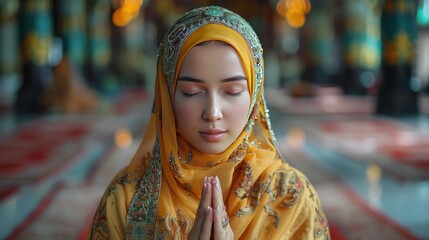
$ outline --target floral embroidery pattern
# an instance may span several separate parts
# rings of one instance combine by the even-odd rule
[[[292,175],[289,180],[289,187],[287,190],[288,195],[292,197],[283,201],[285,202],[280,206],[285,206],[290,208],[298,202],[299,202],[301,195],[302,190],[303,192],[304,186],[303,182],[299,179],[298,180],[295,174],[292,174]],[[280,185],[283,185],[283,186],[280,186],[280,188],[284,189],[284,185],[285,183],[281,183],[280,181]]]
[[[180,169],[178,165],[172,152],[171,151],[169,159],[170,167],[173,173],[178,178],[183,178],[180,172]]]
[[[183,160],[183,159],[178,153],[179,157],[178,158],[180,162],[187,164],[188,163],[192,160],[192,152],[190,149],[189,152],[185,160]]]
[[[244,176],[241,181],[238,188],[235,191],[236,196],[241,199],[248,197],[249,195],[254,182],[253,180],[253,176],[252,167],[249,163],[243,163],[240,170],[244,172]]]
[[[174,240],[186,239],[192,227],[192,222],[190,218],[182,213],[182,212],[179,208],[176,212],[177,217],[173,216],[173,212],[169,212],[166,217],[158,217],[156,230],[157,232],[157,239],[176,239]]]
[[[246,155],[249,144],[248,141],[248,136],[245,136],[244,140],[243,141],[232,153],[229,157],[228,161],[231,162],[239,162],[243,160]]]
[[[280,219],[277,213],[273,210],[271,208],[268,202],[264,207],[265,212],[267,212],[269,216],[273,217],[274,219],[273,223],[277,229]]]
[[[249,197],[250,199],[250,205],[239,209],[235,214],[239,217],[246,215],[252,214],[261,203],[261,199],[264,194],[268,194],[268,201],[265,203],[264,208],[265,212],[270,216],[274,218],[273,224],[277,228],[280,220],[279,216],[271,207],[271,203],[279,197],[284,199],[282,204],[279,206],[285,206],[290,208],[300,201],[301,196],[304,186],[302,180],[297,177],[295,172],[282,169],[277,170],[265,180],[253,185],[251,192],[246,195],[243,186],[249,187],[246,185],[251,183],[247,178],[252,174],[248,167],[243,170],[245,176],[236,191],[236,196],[242,199]]]
[[[263,181],[258,184],[254,185],[252,190],[249,196],[250,200],[250,206],[240,208],[235,214],[240,217],[244,215],[247,215],[253,213],[255,209],[259,206],[262,195],[265,193],[269,194],[270,196],[272,195],[269,186],[271,183],[271,175],[267,180]]]
[[[99,234],[108,238],[109,233],[109,229],[107,223],[107,221],[106,208],[102,206],[106,204],[105,197],[106,196],[103,196],[103,200],[101,201],[97,211],[94,217],[92,230],[94,231],[92,232]]]
[[[307,178],[306,184],[307,182],[307,188],[308,188],[310,192],[310,196],[311,200],[315,202],[316,206],[316,217],[314,220],[315,227],[314,228],[314,237],[317,239],[321,239],[326,240],[330,239],[329,234],[329,228],[327,219],[325,214],[322,209],[319,199],[313,197],[315,196],[314,191],[314,189],[308,179]]]
[[[325,236],[327,237],[323,239],[329,239],[326,235],[329,231],[328,222],[325,215],[322,211],[320,207],[320,205],[318,205],[316,210],[317,214],[317,218],[315,220],[315,225],[314,234],[315,238],[320,238]]]

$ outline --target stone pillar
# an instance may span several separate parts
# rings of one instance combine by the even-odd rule
[[[103,84],[102,82],[111,58],[111,42],[110,38],[111,16],[111,10],[110,1],[98,0],[87,0],[88,26],[88,34],[87,57],[85,69],[85,74],[91,86],[97,89],[101,89]]]
[[[54,8],[55,30],[55,35],[60,37],[62,39],[63,51],[63,55],[69,59],[71,63],[78,67],[81,71],[85,60],[86,48],[86,25],[87,21],[86,14],[86,5],[84,0],[54,0]]]
[[[382,12],[381,22],[382,42],[382,52],[381,81],[378,95],[376,112],[379,114],[396,116],[407,115],[413,115],[418,113],[418,90],[413,87],[417,80],[414,76],[413,68],[414,66],[417,32],[416,19],[416,1],[402,0],[385,0]]]
[[[335,34],[333,26],[334,12],[335,6],[333,6],[333,1],[328,0],[326,1],[312,1],[312,6],[311,10],[306,17],[307,19],[305,25],[300,30],[300,46],[299,51],[305,65],[301,77],[301,81],[310,83],[314,85],[330,85],[334,84],[332,76],[338,71],[338,52],[335,47],[337,45],[335,42]]]
[[[19,0],[5,0],[0,6],[0,112],[3,110],[8,110],[12,107],[14,102],[16,89],[19,83],[18,79],[19,65],[19,47],[18,34],[17,17],[19,5]]]
[[[377,1],[371,0],[347,0],[343,2],[343,18],[344,30],[342,34],[342,58],[344,63],[341,84],[346,95],[366,95],[369,88],[373,87],[377,81],[377,77],[380,66],[381,50],[380,27],[380,18]]]
[[[53,26],[51,12],[51,0],[20,0],[19,25],[19,40],[21,52],[21,63],[22,83],[17,93],[17,97],[15,103],[15,108],[18,113],[39,113],[43,111],[40,102],[40,96],[51,80],[50,57],[49,53],[52,45],[53,37]]]

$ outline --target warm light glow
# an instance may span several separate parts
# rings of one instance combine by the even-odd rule
[[[293,148],[298,148],[303,146],[305,139],[305,134],[302,129],[296,128],[291,128],[288,133],[286,141],[287,145]]]
[[[295,27],[293,28],[298,28],[302,27],[305,23],[306,19],[305,16],[301,13],[297,11],[292,10],[288,10],[288,11],[286,15],[286,20],[290,26]]]
[[[308,14],[311,10],[311,4],[309,0],[305,0],[306,7],[304,13],[304,14]]]
[[[372,182],[376,182],[380,181],[382,173],[382,172],[379,166],[375,164],[370,164],[367,169],[367,176],[369,181]]]
[[[299,28],[303,26],[305,23],[306,19],[305,15],[309,13],[311,9],[311,4],[309,0],[279,0],[276,6],[276,8],[278,12],[281,16],[284,16],[286,20],[289,25],[295,28]]]
[[[131,19],[131,16],[126,14],[122,14],[122,8],[119,8],[115,10],[112,17],[112,20],[115,25],[119,27],[122,27],[127,25]]]
[[[293,11],[298,12],[302,14],[306,14],[305,13],[307,9],[307,5],[305,0],[286,0],[286,6],[288,10],[289,11]]]
[[[287,11],[286,4],[285,0],[281,0],[277,2],[276,7],[278,13],[282,16],[286,16]]]
[[[367,171],[368,185],[368,199],[371,206],[376,208],[380,207],[380,201],[382,197],[382,187],[380,182],[382,175],[382,171],[380,167],[378,165],[374,164],[370,164],[368,167]]]
[[[130,3],[125,4],[121,7],[123,11],[129,14],[133,14],[137,13],[140,9],[141,4],[140,6],[139,4],[134,2],[130,2]]]
[[[140,9],[143,3],[143,0],[122,0],[121,3],[120,7],[115,10],[112,16],[112,20],[115,25],[119,27],[123,27],[125,26],[136,17],[139,15]]]
[[[132,136],[131,132],[127,129],[123,128],[119,128],[115,133],[115,143],[117,147],[121,148],[125,148],[129,147],[132,143]]]

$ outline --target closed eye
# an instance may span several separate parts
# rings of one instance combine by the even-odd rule
[[[247,91],[247,85],[242,84],[238,84],[234,83],[235,84],[228,84],[223,88],[223,92],[228,95],[231,96],[239,96],[243,91]]]
[[[186,92],[182,91],[182,95],[186,97],[191,97],[196,96],[203,93],[204,92],[199,91],[201,92]]]
[[[231,96],[238,96],[244,91],[226,91],[226,95],[227,94]]]

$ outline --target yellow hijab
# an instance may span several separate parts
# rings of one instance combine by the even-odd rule
[[[145,137],[128,167],[118,175],[112,183],[110,194],[114,195],[111,205],[123,204],[127,206],[125,223],[116,223],[115,217],[122,218],[121,214],[110,213],[113,219],[109,222],[116,230],[124,227],[126,239],[185,239],[192,226],[201,196],[203,180],[205,176],[218,176],[223,192],[223,197],[232,229],[236,238],[247,239],[276,239],[300,236],[309,239],[328,236],[326,219],[320,207],[317,195],[303,174],[283,162],[277,149],[270,124],[268,111],[263,94],[263,72],[262,49],[253,29],[238,15],[220,7],[204,7],[189,12],[180,18],[167,34],[161,45],[158,58],[154,106]],[[181,137],[176,128],[172,104],[177,75],[186,53],[197,44],[213,40],[225,42],[233,47],[239,56],[247,78],[251,100],[246,127],[232,145],[222,153],[215,155],[203,153],[192,147]],[[105,195],[99,208],[109,208],[109,196]],[[99,210],[96,216],[102,219],[109,215],[109,210]]]

